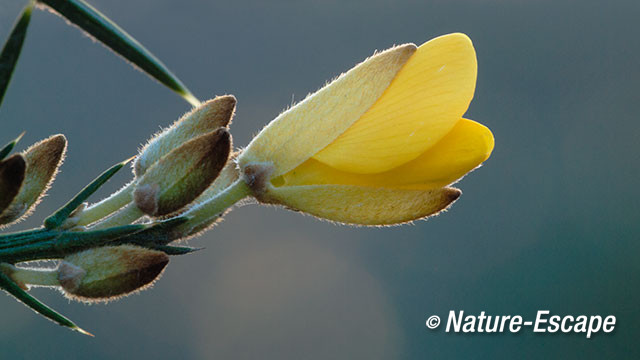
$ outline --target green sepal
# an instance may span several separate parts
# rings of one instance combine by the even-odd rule
[[[44,4],[86,32],[112,50],[154,78],[180,95],[191,104],[195,106],[200,105],[198,100],[175,75],[171,73],[165,65],[135,39],[103,14],[83,0],[39,0],[40,3]]]
[[[46,318],[60,325],[89,336],[93,336],[92,334],[82,329],[70,320],[29,294],[21,288],[3,272],[0,272],[0,287],[25,305]]]
[[[23,43],[25,39],[33,8],[33,2],[30,2],[24,9],[13,28],[0,54],[0,106],[1,104],[5,93],[10,81],[22,48]]]
[[[54,213],[45,219],[44,224],[45,228],[50,229],[54,229],[62,225],[72,212],[76,209],[90,196],[96,191],[114,175],[125,165],[134,158],[129,159],[124,161],[113,166],[109,169],[105,171],[83,189],[66,204]]]

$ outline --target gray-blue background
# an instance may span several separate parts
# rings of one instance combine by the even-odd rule
[[[87,306],[69,302],[56,292],[41,288],[32,292],[97,335],[87,338],[51,324],[5,295],[1,297],[0,358],[114,359],[118,358],[243,359],[544,358],[638,358],[640,218],[639,163],[640,3],[636,1],[505,0],[429,1],[246,1],[92,0],[94,4],[154,52],[202,99],[231,92],[239,101],[232,129],[236,146],[246,146],[252,135],[284,108],[379,49],[406,42],[421,43],[440,34],[459,31],[467,33],[476,45],[479,67],[476,95],[466,115],[492,128],[497,148],[485,165],[459,184],[465,194],[447,214],[411,226],[377,229],[341,227],[275,208],[247,206],[234,210],[220,226],[190,244],[207,248],[191,256],[174,258],[156,288],[108,305]],[[65,133],[70,142],[68,157],[52,190],[33,218],[19,227],[34,226],[105,168],[134,154],[138,145],[161,126],[168,125],[189,108],[185,102],[50,13],[35,12],[20,62],[0,112],[2,143],[27,129],[21,148],[53,133]],[[424,320],[433,313],[445,317],[450,309],[505,315],[519,314],[532,319],[539,308],[559,314],[617,315],[616,332],[585,339],[583,335],[537,334],[458,335],[425,329]],[[5,38],[24,1],[0,0],[0,37]],[[129,179],[129,174],[121,174],[99,195],[104,196]]]

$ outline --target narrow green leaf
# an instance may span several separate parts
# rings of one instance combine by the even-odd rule
[[[57,233],[42,228],[34,230],[26,231],[18,233],[8,234],[0,236],[0,251],[13,248],[21,247],[43,241],[46,241],[55,237]]]
[[[0,287],[7,292],[39,314],[60,325],[89,336],[93,336],[92,334],[82,329],[70,320],[54,310],[26,292],[26,291],[21,288],[4,273],[0,271]]]
[[[24,9],[13,28],[13,29],[8,38],[0,54],[0,106],[2,103],[3,98],[12,76],[16,64],[20,54],[30,20],[33,7],[33,2],[30,2]]]
[[[49,231],[42,228],[34,229],[4,234],[0,235],[0,247],[5,244],[11,243],[13,241],[31,237],[35,234],[43,233]]]
[[[134,224],[130,225],[125,225],[104,229],[89,231],[83,231],[79,232],[69,231],[62,232],[58,237],[56,247],[60,250],[67,252],[72,252],[81,250],[87,247],[93,247],[106,245],[110,242],[125,236],[149,229],[152,226],[148,224]]]
[[[136,224],[115,227],[101,230],[89,231],[46,231],[41,233],[37,233],[25,238],[16,240],[15,243],[8,247],[0,247],[0,262],[14,263],[34,260],[53,259],[61,258],[69,254],[95,247],[110,245],[117,245],[123,243],[122,239],[129,235],[146,230],[152,226],[148,224]]]
[[[82,190],[66,204],[50,216],[45,219],[44,224],[45,228],[50,229],[54,229],[60,226],[69,217],[72,212],[105,183],[123,167],[134,158],[130,158],[113,166],[105,171]]]
[[[183,216],[176,217],[150,224],[150,227],[144,230],[128,235],[124,236],[116,241],[119,243],[126,243],[144,246],[163,246],[184,236],[182,234],[174,229],[190,220],[189,217]]]
[[[194,106],[199,105],[199,101],[174,74],[169,71],[165,65],[136,40],[111,20],[83,0],[38,0],[101,42],[109,48],[144,71],[151,76],[177,93]]]
[[[15,146],[23,136],[26,132],[23,132],[15,139],[4,146],[0,151],[0,161],[4,159],[13,149]],[[0,101],[1,103],[1,98]]]
[[[162,230],[170,229],[182,224],[186,223],[190,218],[187,216],[178,216],[164,220],[153,222],[151,229],[155,229]]]

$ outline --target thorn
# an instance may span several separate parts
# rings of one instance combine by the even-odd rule
[[[135,155],[121,162],[122,163],[118,164],[123,166],[130,162],[134,160],[138,155]]]
[[[14,139],[14,142],[17,143],[19,142],[26,133],[26,131],[23,131],[19,136]]]
[[[75,326],[76,327],[72,327],[71,329],[80,333],[84,335],[90,336],[91,337],[95,337],[95,335],[79,327]]]
[[[190,220],[190,216],[186,216],[182,215],[184,216],[179,216],[165,220],[160,221],[155,223],[150,223],[156,225],[163,227],[171,227],[183,224]]]

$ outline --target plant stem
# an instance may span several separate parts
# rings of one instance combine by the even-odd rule
[[[10,274],[10,276],[16,283],[20,284],[40,286],[59,286],[58,274],[56,269],[37,269],[17,267],[7,264],[1,264],[0,266],[6,273]]]
[[[250,195],[251,191],[243,179],[238,179],[216,195],[200,203],[179,216],[171,219],[149,224],[128,225],[142,217],[142,212],[132,203],[125,206],[117,213],[85,231],[35,229],[18,233],[8,234],[0,238],[0,261],[12,264],[26,261],[61,258],[69,254],[91,248],[108,245],[131,243],[152,248],[166,244],[179,238],[188,237],[208,227],[213,223],[229,208],[242,199]],[[46,280],[33,280],[41,283]],[[110,203],[117,203],[114,199]]]
[[[130,203],[111,216],[97,223],[91,227],[91,230],[98,230],[103,229],[130,224],[136,221],[141,218],[144,214],[134,203]]]
[[[133,181],[132,181],[116,192],[107,198],[83,210],[79,217],[77,226],[83,226],[88,225],[106,217],[127,205],[132,201]]]
[[[243,179],[238,179],[225,189],[213,197],[201,203],[187,211],[182,216],[188,217],[189,221],[177,227],[178,232],[186,236],[196,233],[207,227],[223,214],[225,210],[229,208],[242,199],[250,195],[250,189]]]

